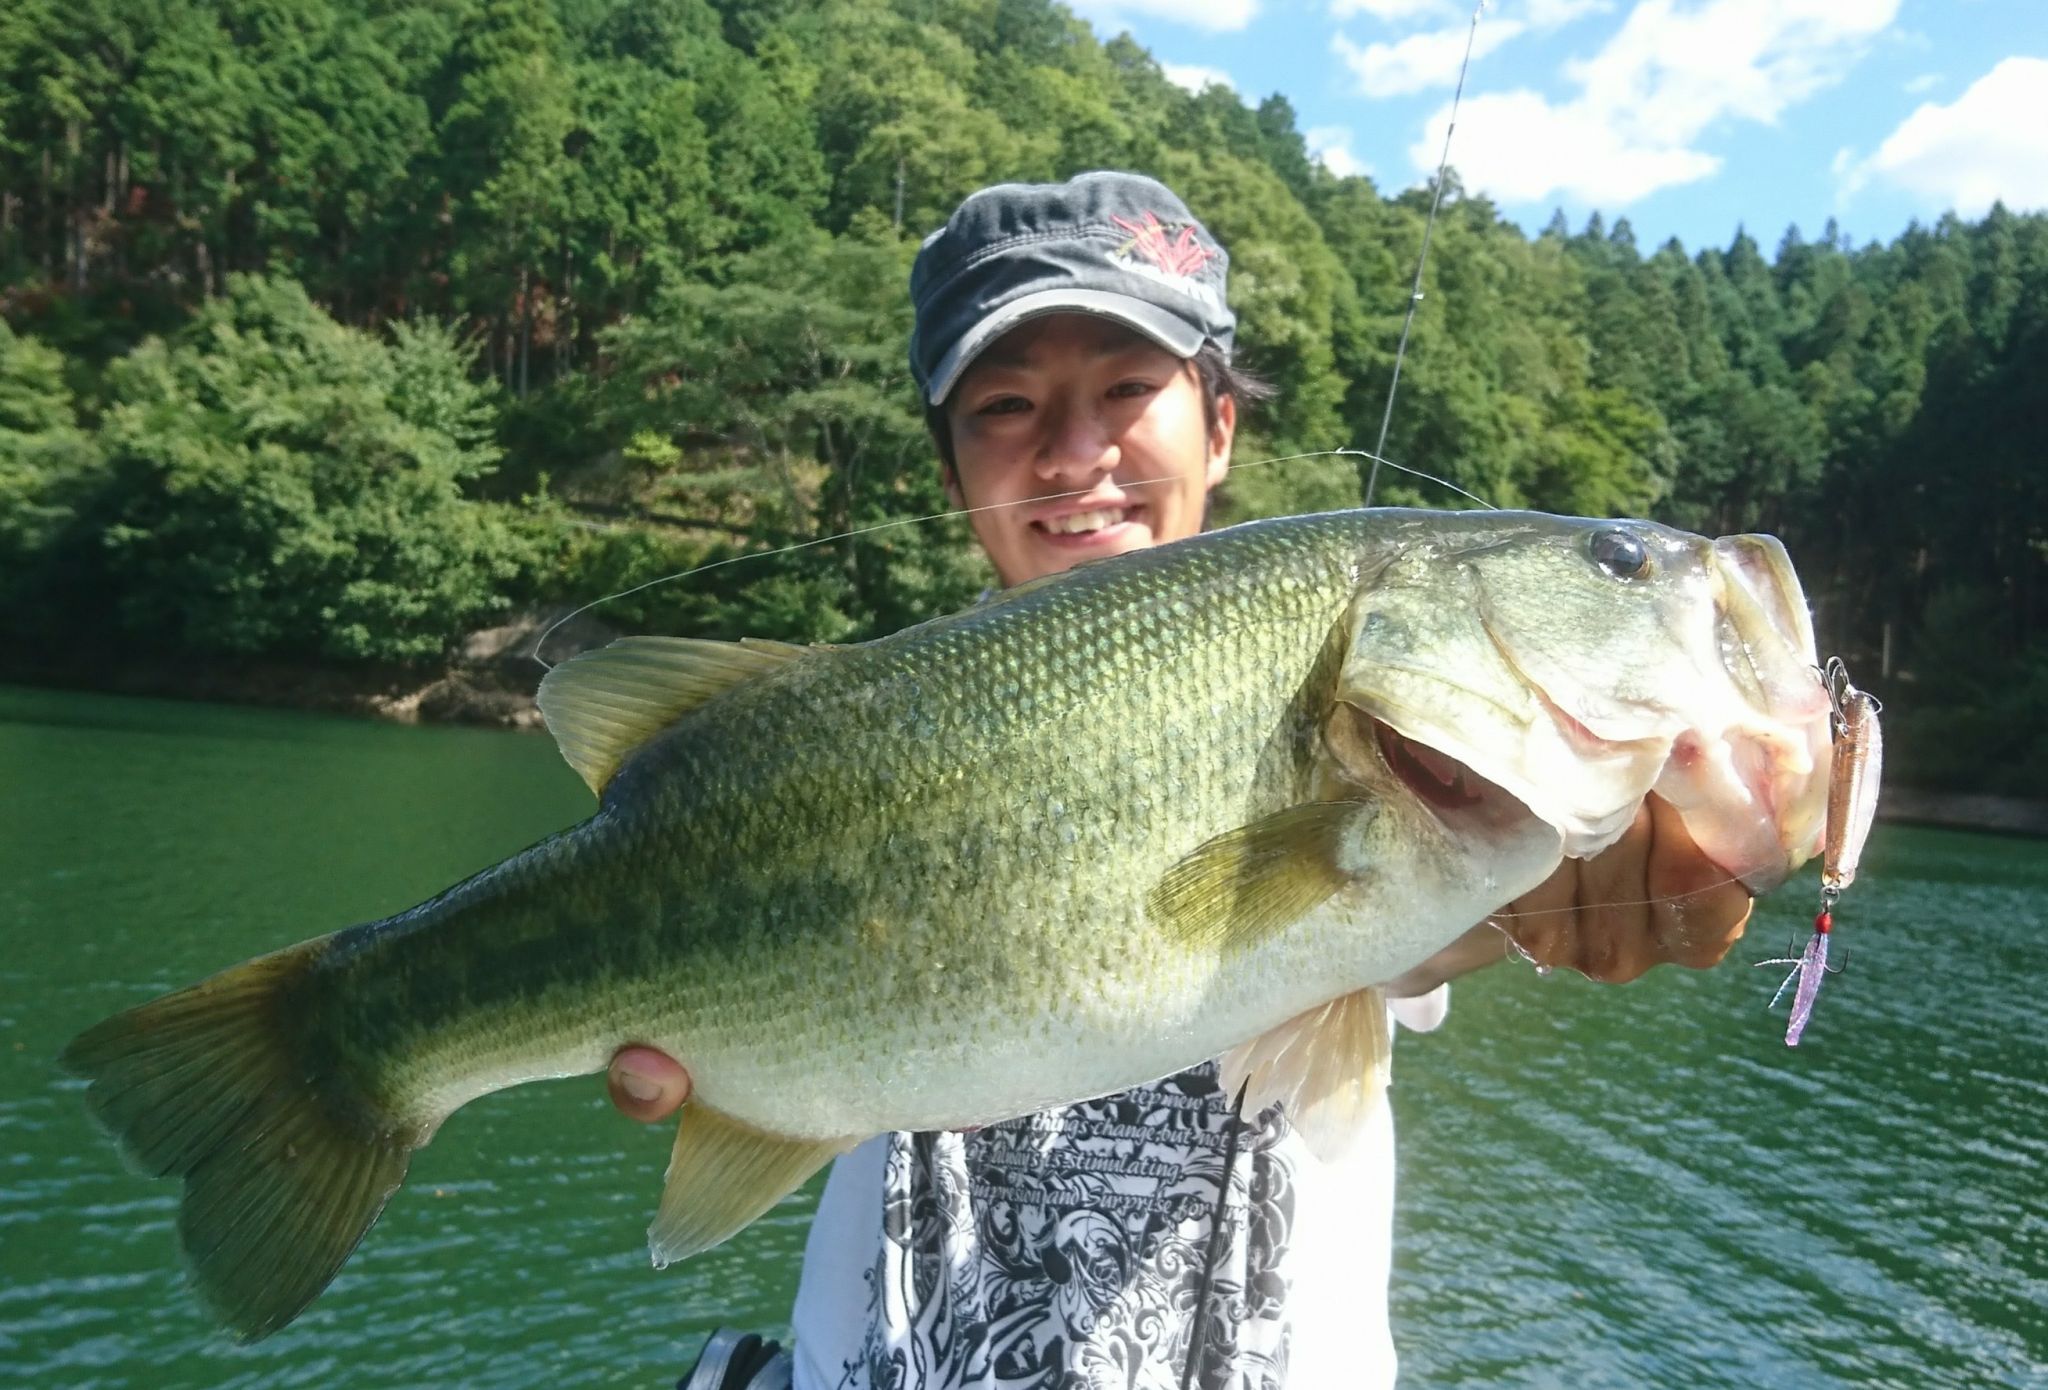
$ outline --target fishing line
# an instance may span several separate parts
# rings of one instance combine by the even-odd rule
[[[587,602],[556,619],[539,635],[530,657],[546,671],[556,665],[542,655],[546,641],[563,625],[604,604],[738,563],[762,560],[894,529],[1083,496],[1095,489],[1091,487],[1031,498],[894,519],[792,543],[769,550],[732,555],[685,570],[665,575]],[[1228,472],[1325,457],[1353,457],[1373,459],[1375,470],[1382,465],[1438,485],[1492,511],[1493,504],[1444,479],[1357,448],[1341,447],[1260,459],[1231,465]],[[1124,491],[1182,482],[1180,478],[1159,478],[1118,485]]]
[[[1363,506],[1371,507],[1387,438],[1402,365],[1416,313],[1423,296],[1423,279],[1434,224],[1437,218],[1446,178],[1452,137],[1476,35],[1477,26],[1485,7],[1485,0],[1478,0],[1472,15],[1446,130],[1429,211],[1426,218],[1421,248],[1397,350],[1379,434],[1372,454],[1373,464],[1364,494]]]
[[[1577,904],[1557,908],[1510,911],[1503,910],[1489,914],[1485,920],[1487,924],[1495,924],[1502,919],[1520,919],[1609,908],[1648,906],[1679,902],[1701,896],[1722,887],[1740,883],[1740,878],[1731,875],[1691,890],[1646,899]]]

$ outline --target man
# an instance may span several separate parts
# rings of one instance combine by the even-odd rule
[[[1313,1158],[1277,1108],[1239,1118],[1211,1063],[1128,1092],[962,1134],[880,1136],[835,1163],[812,1228],[795,1313],[797,1387],[1075,1385],[1389,1386],[1396,1366],[1386,1315],[1393,1172],[1392,1125],[1383,1103],[1353,1154],[1338,1165]],[[1239,409],[1266,389],[1231,365],[1235,320],[1224,297],[1228,257],[1174,195],[1151,179],[1111,172],[1046,186],[1005,185],[975,193],[921,249],[910,286],[918,315],[910,353],[951,500],[963,509],[1005,586],[1197,533],[1228,466]],[[1661,959],[1711,965],[1739,933],[1748,897],[1695,852],[1675,817],[1653,803],[1624,840],[1591,864],[1570,863],[1515,909],[1507,929],[1528,955],[1606,979],[1630,979]],[[1502,931],[1487,924],[1389,988],[1399,1017],[1427,1028],[1442,1016],[1444,980],[1504,954]],[[609,1076],[617,1107],[639,1120],[666,1117],[688,1093],[684,1068],[647,1048],[623,1049]],[[1639,905],[1689,892],[1683,907]]]

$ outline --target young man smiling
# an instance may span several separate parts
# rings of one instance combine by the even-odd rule
[[[1204,523],[1209,493],[1228,469],[1242,380],[1204,382],[1193,364],[1111,318],[1066,313],[1030,320],[1016,327],[973,363],[946,400],[931,407],[933,433],[942,453],[948,496],[968,512],[978,539],[1006,586],[1081,563],[1196,534]]]
[[[1392,1385],[1396,1366],[1386,1315],[1393,1181],[1392,1123],[1384,1104],[1342,1165],[1315,1160],[1276,1107],[1238,1120],[1211,1062],[1143,1087],[966,1133],[882,1135],[835,1163],[812,1227],[794,1315],[797,1390],[1052,1385],[1370,1387]],[[911,278],[917,318],[910,354],[951,499],[964,509],[1005,586],[1197,533],[1228,466],[1240,407],[1267,390],[1231,366],[1235,321],[1224,296],[1228,257],[1169,189],[1137,175],[1104,172],[1054,186],[1003,185],[974,194],[922,248]],[[1516,938],[1537,959],[1623,980],[1664,959],[1711,965],[1739,933],[1748,898],[1694,851],[1671,815],[1652,804],[1623,841],[1588,865],[1572,863],[1514,908],[1543,911]],[[1397,1013],[1429,1027],[1442,1015],[1442,981],[1503,954],[1500,933],[1484,926],[1391,988]],[[662,1119],[687,1096],[688,1076],[673,1058],[631,1047],[613,1060],[612,1098],[629,1116]],[[1689,892],[1686,907],[1605,907]]]

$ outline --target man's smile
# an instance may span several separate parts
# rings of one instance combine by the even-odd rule
[[[1114,504],[1038,518],[1030,523],[1032,530],[1043,539],[1056,544],[1075,545],[1099,544],[1122,539],[1135,523],[1142,519],[1143,508],[1128,504]]]

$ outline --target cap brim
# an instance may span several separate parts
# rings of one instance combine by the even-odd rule
[[[1202,328],[1154,304],[1112,292],[1071,288],[1064,288],[1027,295],[1003,305],[983,319],[959,340],[934,368],[928,387],[928,400],[939,405],[978,355],[1010,329],[1033,318],[1066,312],[1085,313],[1123,323],[1177,356],[1189,359],[1199,350],[1206,336]]]

